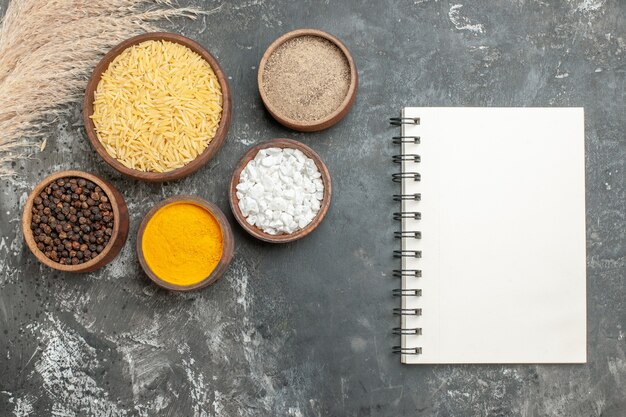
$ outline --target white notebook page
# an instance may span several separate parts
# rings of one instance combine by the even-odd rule
[[[403,249],[422,250],[422,259],[402,258],[403,269],[421,269],[422,277],[403,277],[403,289],[422,289],[422,297],[403,297],[403,308],[422,308],[422,316],[402,316],[402,328],[422,328],[422,335],[402,335],[402,347],[422,347],[420,355],[401,355],[404,363],[586,363],[586,302],[584,112],[582,108],[404,108],[402,117],[420,117],[420,125],[403,125],[403,136],[420,136],[420,144],[403,144],[403,154],[420,154],[421,162],[403,162],[403,172],[420,172],[422,181],[402,180],[403,194],[421,193],[421,201],[403,201],[402,208],[404,212],[420,211],[422,220],[404,219],[402,229],[422,231],[422,239],[403,239]]]

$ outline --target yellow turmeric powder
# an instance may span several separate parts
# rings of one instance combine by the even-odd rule
[[[164,281],[183,286],[194,285],[210,275],[217,265],[222,256],[223,248],[223,237],[220,225],[212,214],[204,208],[189,202],[181,202],[167,205],[159,209],[149,221],[144,231],[142,239],[142,248],[144,257],[148,266],[154,274]]]

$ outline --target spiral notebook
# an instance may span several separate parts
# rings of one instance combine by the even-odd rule
[[[401,207],[394,217],[402,223],[395,255],[401,259],[401,269],[393,272],[403,283],[395,292],[402,304],[393,310],[400,318],[400,327],[393,329],[402,341],[394,350],[405,364],[511,363],[586,363],[586,272],[585,225],[584,112],[582,108],[403,108],[402,117],[390,119],[393,125],[401,126],[401,134],[393,138],[402,150],[393,160],[402,167],[393,179],[401,184],[401,193],[393,196]]]

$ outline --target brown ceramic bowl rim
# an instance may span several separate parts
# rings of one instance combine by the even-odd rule
[[[154,205],[144,217],[140,225],[137,237],[136,248],[140,264],[143,270],[154,283],[163,288],[176,291],[190,291],[206,287],[218,280],[225,271],[232,260],[234,249],[234,238],[232,231],[224,213],[214,204],[197,196],[189,195],[180,195],[168,198]],[[217,221],[221,229],[223,240],[223,246],[222,255],[218,263],[208,276],[200,281],[190,285],[179,285],[165,281],[158,277],[151,269],[147,263],[143,251],[142,242],[145,229],[148,223],[159,210],[167,206],[182,203],[186,203],[193,204],[204,209],[212,215]]]
[[[250,234],[256,238],[269,243],[285,243],[294,241],[304,237],[316,229],[325,217],[330,205],[332,193],[332,186],[331,177],[328,169],[318,154],[312,149],[306,145],[295,140],[283,138],[276,138],[271,140],[252,146],[243,156],[238,163],[232,175],[230,185],[229,200],[232,212],[238,223]],[[320,173],[324,186],[324,193],[320,208],[317,214],[307,226],[293,233],[289,234],[272,235],[265,232],[256,226],[249,224],[238,206],[239,200],[236,194],[236,187],[239,183],[240,179],[240,174],[250,160],[254,158],[259,151],[271,147],[298,149],[314,161]]]
[[[30,194],[24,206],[22,221],[22,227],[26,243],[30,250],[40,262],[47,266],[57,270],[68,272],[83,272],[89,270],[93,267],[110,252],[120,232],[120,214],[119,203],[111,186],[99,177],[93,174],[77,170],[67,170],[54,173],[46,177],[37,184]],[[35,244],[32,232],[30,225],[32,221],[32,210],[34,199],[50,184],[54,181],[64,177],[82,178],[91,181],[100,186],[106,195],[110,200],[114,215],[114,226],[113,231],[107,244],[103,251],[96,257],[84,263],[76,265],[64,265],[49,259],[44,254]],[[31,239],[25,237],[28,235]]]
[[[216,154],[223,144],[231,121],[231,94],[227,78],[216,58],[201,45],[193,40],[178,34],[166,32],[153,32],[143,34],[127,39],[111,49],[101,60],[94,69],[86,88],[83,104],[83,121],[88,138],[94,148],[106,163],[119,172],[125,175],[136,179],[155,182],[175,180],[190,175],[202,167]],[[222,95],[222,112],[220,122],[213,138],[204,151],[193,160],[182,167],[162,173],[141,171],[127,167],[109,154],[99,140],[92,120],[94,96],[102,75],[106,70],[111,62],[120,54],[129,47],[149,40],[162,40],[177,43],[187,47],[207,61],[213,70],[221,87]]]
[[[347,47],[336,37],[328,33],[321,30],[309,28],[304,28],[291,31],[284,34],[270,44],[263,55],[259,65],[257,80],[259,92],[262,100],[269,112],[281,123],[297,130],[303,129],[309,131],[320,130],[332,126],[343,118],[343,116],[339,117],[342,112],[347,112],[354,101],[358,82],[358,75],[355,63],[353,58]],[[350,71],[350,85],[345,97],[341,104],[332,113],[321,119],[308,121],[296,120],[288,117],[284,115],[273,106],[267,96],[263,84],[263,78],[266,64],[269,58],[275,51],[280,46],[289,40],[305,36],[315,36],[325,39],[329,41],[341,50],[349,65]]]

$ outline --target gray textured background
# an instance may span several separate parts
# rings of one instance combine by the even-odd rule
[[[547,0],[465,1],[462,6],[445,0],[293,2],[254,0],[224,3],[193,3],[215,13],[197,21],[176,20],[164,26],[199,41],[218,57],[232,84],[235,117],[224,148],[203,170],[177,183],[151,185],[124,179],[103,163],[91,148],[82,130],[79,105],[50,130],[47,149],[20,169],[20,178],[0,183],[0,415],[25,415],[310,416],[626,416],[625,116],[626,1],[618,0]],[[575,366],[402,366],[389,349],[399,341],[389,333],[397,322],[390,312],[397,302],[390,293],[397,284],[389,273],[398,263],[391,257],[394,210],[390,137],[394,131],[385,120],[404,106],[584,106],[586,111],[588,298],[588,364]],[[142,217],[155,202],[180,193],[194,193],[217,203],[233,221],[227,202],[227,186],[234,164],[251,144],[281,135],[301,140],[319,152],[332,173],[335,194],[328,216],[316,232],[297,243],[272,247],[250,238],[235,224],[236,258],[227,274],[212,287],[190,294],[174,294],[155,288],[140,271],[134,250],[136,230]],[[27,193],[46,174],[68,168],[84,169],[107,177],[124,193],[131,212],[131,235],[121,255],[108,267],[86,276],[69,276],[41,267],[23,245],[18,221]],[[357,102],[348,117],[336,126],[319,134],[296,134],[274,123],[264,110],[256,90],[256,67],[267,44],[284,32],[299,27],[318,27],[339,36],[353,53],[361,79]]]

